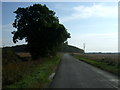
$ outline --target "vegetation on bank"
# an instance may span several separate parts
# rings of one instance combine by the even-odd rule
[[[96,59],[97,60],[93,59],[93,56],[92,59],[86,55],[84,54],[71,54],[72,56],[78,59],[87,63],[95,66],[102,69],[110,72],[116,75],[120,76],[120,72],[119,74],[120,70],[120,62],[117,61],[117,62],[113,60],[110,59],[110,60],[103,58],[102,58],[98,60]],[[109,56],[109,58],[110,58],[110,57]]]
[[[3,62],[2,69],[2,82],[3,88],[44,88],[49,86],[50,80],[48,78],[55,70],[58,63],[59,63],[61,55],[59,53],[58,55],[45,58],[41,58],[37,60],[31,60],[30,56],[27,61],[20,60],[23,58],[25,57],[22,57],[21,59],[22,53],[17,55],[12,49],[3,49],[3,59],[1,60],[3,60],[2,64]]]

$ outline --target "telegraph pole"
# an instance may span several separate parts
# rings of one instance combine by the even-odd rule
[[[4,42],[2,46],[3,46],[4,49],[5,45]]]
[[[85,52],[85,43],[83,43],[83,44],[84,54]]]

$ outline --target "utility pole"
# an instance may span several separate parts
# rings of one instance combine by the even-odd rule
[[[4,48],[5,47],[5,43],[3,43],[2,47]]]
[[[83,43],[83,44],[84,54],[85,52],[85,43]]]

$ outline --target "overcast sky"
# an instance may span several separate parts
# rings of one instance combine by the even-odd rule
[[[79,2],[73,3],[75,2],[69,3],[71,2],[45,2],[47,3],[42,2],[39,4],[44,4],[50,9],[56,12],[56,16],[58,16],[60,23],[64,24],[64,25],[69,33],[71,34],[71,38],[67,40],[70,45],[73,45],[80,48],[83,48],[83,43],[85,43],[86,47],[86,52],[117,52],[118,50],[118,3],[116,2],[112,3],[114,2]],[[12,42],[12,36],[11,32],[15,30],[12,26],[12,24],[15,18],[15,14],[12,12],[14,11],[19,7],[26,7],[35,4],[35,2],[29,3],[31,2],[15,2],[3,2],[2,5],[2,23],[3,29],[2,27],[3,44],[4,46],[8,46],[17,45]],[[25,43],[24,40],[22,41],[20,41],[16,44],[21,44]]]

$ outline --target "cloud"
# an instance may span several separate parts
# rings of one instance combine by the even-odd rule
[[[118,0],[25,0],[27,1],[23,0],[18,1],[20,0],[16,1],[18,0],[3,0],[1,1],[8,2],[40,2],[38,1],[43,2],[118,2]]]
[[[91,33],[84,35],[88,38],[101,38],[105,39],[108,38],[109,39],[114,38],[118,38],[118,33],[117,32],[114,32],[110,33]]]
[[[2,25],[2,38],[0,40],[0,47],[5,46],[12,46],[17,45],[26,44],[24,38],[21,42],[19,39],[19,42],[15,44],[13,43],[12,39],[13,35],[10,33],[16,29],[14,28],[13,28],[12,24],[4,24],[6,25]],[[0,33],[0,35],[1,35],[1,34]]]
[[[60,19],[61,22],[67,22],[73,20],[81,19],[94,18],[117,18],[118,12],[118,7],[116,6],[110,6],[102,4],[94,4],[91,6],[84,6],[80,5],[82,6],[77,6],[72,8],[73,11],[71,15],[67,16],[65,16],[61,18]]]
[[[73,38],[69,39],[68,41],[70,45],[72,45],[76,46],[80,48],[83,48],[83,43],[86,43],[86,50],[87,52],[92,51],[117,51],[118,49],[118,33],[116,32],[112,32],[114,33],[99,33],[101,34],[95,33],[83,34],[73,35]]]
[[[14,31],[16,29],[14,28],[13,28],[12,24],[6,24],[2,26],[2,31]]]

